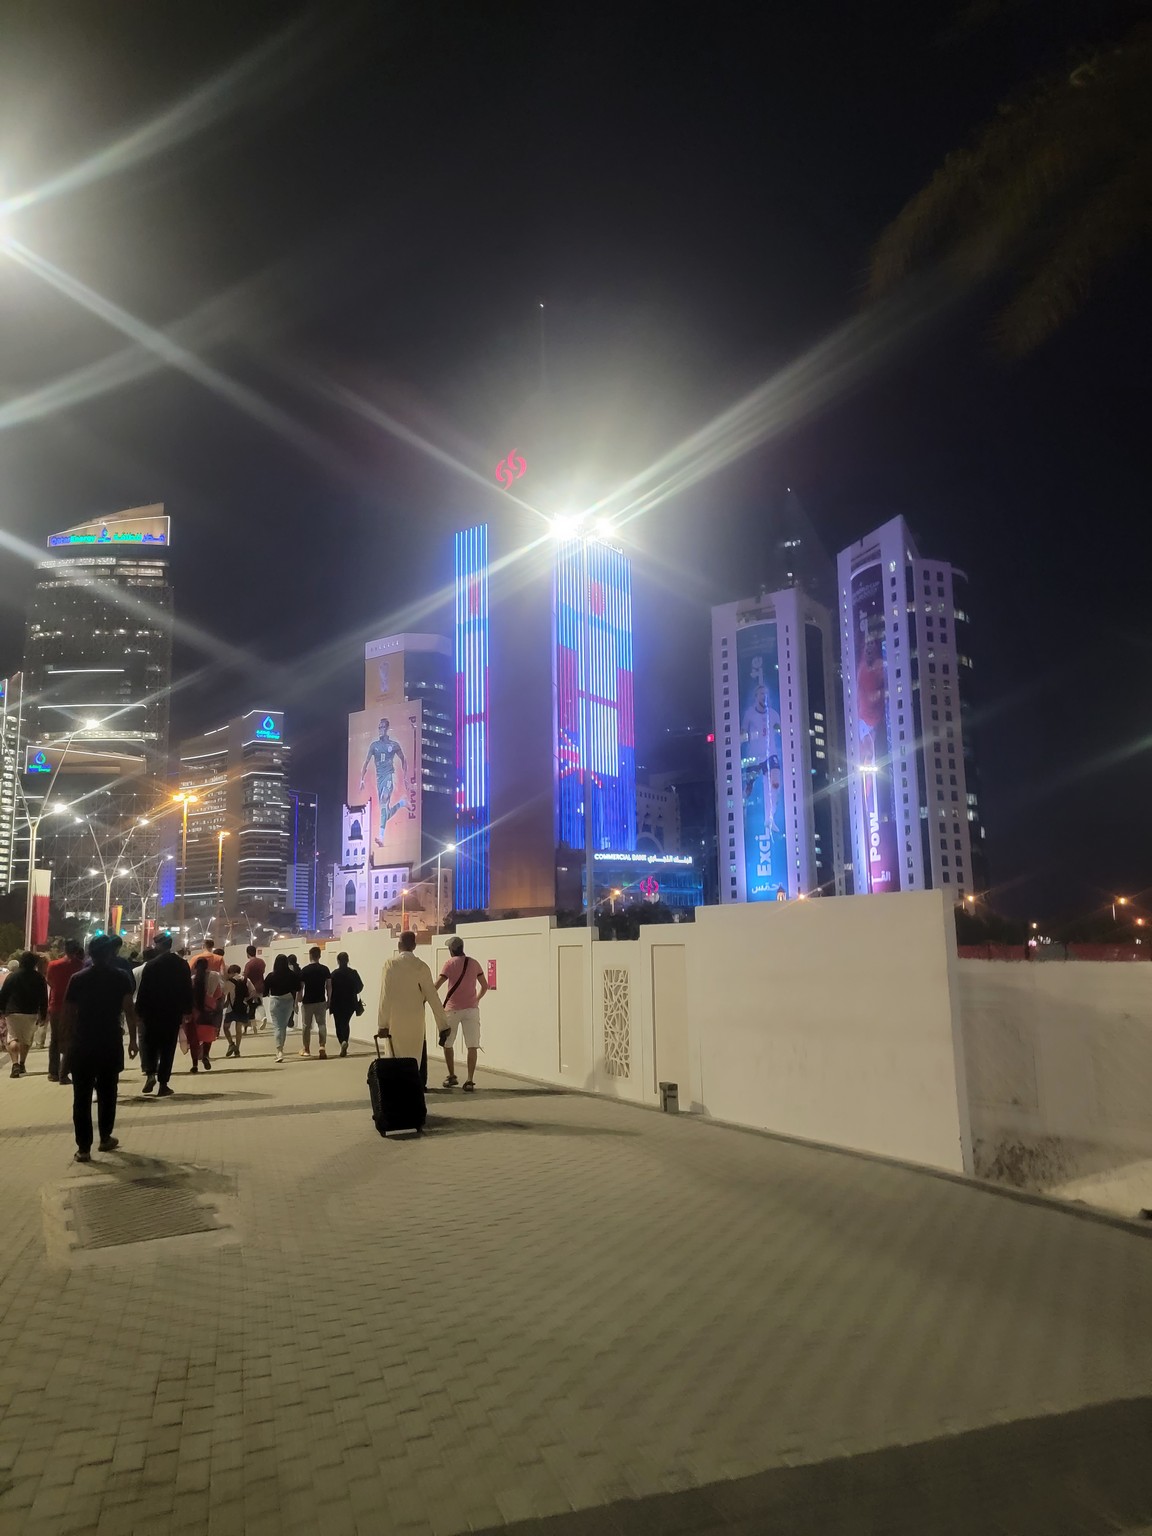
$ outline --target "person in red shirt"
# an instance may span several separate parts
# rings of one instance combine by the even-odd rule
[[[256,1006],[264,996],[265,988],[266,960],[258,956],[255,945],[249,945],[246,952],[247,959],[242,972],[242,980],[246,983],[250,983],[248,1016],[250,1025],[254,1020]],[[262,1027],[266,1027],[266,1021]]]
[[[48,1081],[68,1084],[70,1080],[67,1073],[66,1056],[66,1041],[64,1037],[64,1001],[70,980],[84,965],[83,947],[76,940],[67,940],[64,955],[48,965],[46,977],[49,993],[49,1012]]]

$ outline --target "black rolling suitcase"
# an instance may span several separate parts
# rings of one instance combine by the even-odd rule
[[[398,1132],[420,1132],[424,1127],[427,1116],[426,1102],[420,1075],[419,1063],[416,1059],[382,1055],[380,1049],[381,1035],[374,1036],[378,1058],[370,1063],[367,1076],[374,1123],[381,1137]]]

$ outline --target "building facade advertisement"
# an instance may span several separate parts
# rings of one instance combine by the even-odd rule
[[[376,868],[401,864],[418,865],[421,855],[421,703],[403,701],[401,680],[400,697],[390,697],[381,691],[370,708],[349,717],[349,772],[347,804],[368,806],[370,866]],[[384,682],[390,670],[387,663],[379,663]]]
[[[781,773],[782,750],[777,629],[774,621],[746,625],[737,631],[736,652],[740,731],[742,806],[746,879],[746,898],[749,902],[771,900],[787,894],[787,860]]]
[[[170,543],[170,520],[163,512],[162,503],[93,521],[49,536],[48,548],[84,546],[147,545],[161,545],[167,547]]]
[[[489,588],[487,524],[460,531],[455,538],[455,678],[456,844],[455,904],[460,911],[486,908],[490,895],[491,805],[489,719]]]
[[[857,737],[856,752],[866,845],[868,890],[874,894],[900,890],[895,802],[891,768],[883,572],[879,561],[854,573],[851,580],[852,656]]]
[[[590,785],[594,849],[634,848],[636,833],[636,787],[630,568],[626,557],[607,543],[575,539],[558,546],[554,594],[554,680],[555,702],[554,745],[558,783],[555,809],[556,843],[579,850],[585,841],[584,789]]]

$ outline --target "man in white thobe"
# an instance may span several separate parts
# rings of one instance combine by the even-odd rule
[[[415,955],[416,936],[413,932],[404,932],[399,939],[399,953],[383,967],[378,1016],[378,1031],[391,1037],[395,1057],[420,1060],[422,1084],[427,1082],[427,1057],[425,1027],[425,1007],[431,1008],[439,1031],[449,1028],[441,1000],[429,966]]]

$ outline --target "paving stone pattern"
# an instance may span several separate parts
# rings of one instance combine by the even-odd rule
[[[134,1069],[122,1079],[121,1151],[73,1165],[69,1091],[45,1081],[45,1052],[33,1052],[26,1079],[0,1078],[0,1151],[5,1199],[0,1237],[0,1534],[200,1533],[269,1536],[486,1531],[593,1533],[1032,1531],[1021,1512],[1050,1509],[1040,1490],[1063,1477],[1058,1532],[1152,1527],[1147,1398],[1152,1391],[1152,1243],[1136,1234],[929,1175],[485,1075],[476,1096],[431,1094],[429,1134],[413,1142],[378,1138],[369,1117],[364,1046],[346,1060],[276,1063],[264,1036],[208,1075],[181,1072],[174,1100],[142,1100]],[[180,1189],[212,1212],[212,1232],[84,1249],[70,1214],[77,1189],[116,1180],[134,1203]],[[1037,1496],[1010,1473],[1030,1467]]]

